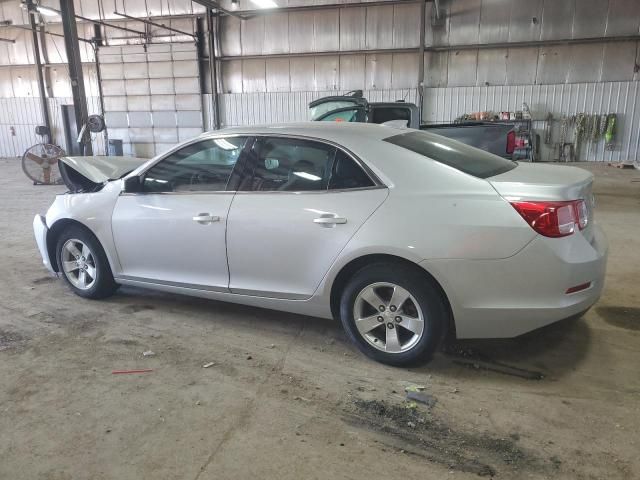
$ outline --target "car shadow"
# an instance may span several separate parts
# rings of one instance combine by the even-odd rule
[[[116,295],[107,300],[123,314],[139,313],[143,315],[154,315],[153,311],[215,321],[233,322],[234,328],[245,329],[249,332],[267,330],[279,333],[297,334],[303,327],[306,333],[329,334],[337,339],[348,341],[339,322],[329,319],[308,316],[234,303],[170,293],[155,291],[136,287],[124,286],[118,290]]]
[[[531,380],[556,379],[574,370],[583,361],[589,350],[591,341],[591,333],[584,316],[576,316],[541,328],[515,338],[503,339],[455,340],[445,342],[440,352],[435,355],[433,361],[426,367],[432,371],[436,370],[445,371],[453,368],[461,370],[460,374],[476,378],[480,372],[488,372]]]
[[[455,371],[456,375],[472,378],[485,374],[518,377],[529,380],[552,379],[559,378],[576,368],[587,354],[590,344],[590,330],[583,316],[578,316],[555,323],[518,337],[506,339],[454,340],[446,341],[430,362],[422,366],[409,368],[412,372],[449,374]],[[331,337],[355,352],[355,347],[351,345],[339,322],[333,320],[307,316],[226,302],[155,291],[134,287],[122,287],[115,296],[107,301],[117,307],[122,314],[154,315],[154,311],[199,319],[232,322],[234,327],[250,333],[264,331],[288,335],[296,335],[304,329],[305,337],[298,339],[300,345],[308,344],[309,348],[318,347],[314,342],[321,338]]]

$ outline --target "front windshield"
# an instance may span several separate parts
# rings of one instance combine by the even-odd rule
[[[315,121],[320,117],[331,111],[338,109],[349,107],[354,105],[354,102],[346,101],[328,101],[315,106],[310,108],[311,120]]]

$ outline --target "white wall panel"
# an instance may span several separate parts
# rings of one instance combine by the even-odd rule
[[[367,10],[364,8],[345,8],[340,10],[340,50],[345,51],[352,51],[364,49],[366,44],[366,16]]]
[[[125,80],[125,91],[127,96],[136,95],[150,95],[149,80],[147,79],[137,79],[135,80]]]
[[[151,96],[147,95],[141,95],[137,96],[133,95],[127,97],[127,111],[151,111]]]
[[[162,128],[171,127],[175,128],[177,125],[177,119],[175,111],[162,111],[158,112],[152,112],[153,122],[154,128]]]
[[[377,6],[367,8],[366,21],[366,49],[372,49],[389,48],[393,43],[393,6]]]
[[[362,88],[373,90],[378,89],[392,89],[392,74],[393,54],[370,54],[365,56],[365,83]]]
[[[365,55],[346,55],[340,57],[340,87],[347,90],[360,89],[365,83]]]
[[[481,0],[458,0],[451,2],[450,13],[450,23],[449,44],[456,45],[464,45],[477,44],[479,40],[480,11]]]
[[[265,33],[263,40],[263,46],[262,50],[264,54],[274,54],[289,53],[289,16],[286,14],[272,14],[264,17],[265,25],[264,23]]]
[[[105,111],[127,111],[127,96],[105,96],[104,99]]]
[[[340,79],[339,78],[339,71],[340,67],[339,62],[339,57],[337,56],[324,56],[316,57],[314,66],[315,74],[315,81],[314,90],[335,90],[339,88]]]
[[[175,104],[177,110],[193,110],[200,111],[202,108],[202,102],[200,94],[182,94],[175,96]]]
[[[174,144],[178,142],[178,137],[177,130],[175,126],[171,128],[156,128],[154,125],[153,134],[154,143],[160,143],[165,144],[174,143]]]
[[[148,67],[146,62],[140,62],[142,63],[123,64],[123,67],[126,65],[126,68],[123,68],[123,74],[125,79],[148,79],[149,77]]]
[[[265,60],[266,90],[271,92],[286,91],[290,91],[291,86],[290,83],[290,62],[289,58],[272,58]]]
[[[607,13],[609,5],[609,0],[579,0],[576,5],[573,26],[573,38],[602,37],[605,33],[607,22]]]
[[[335,51],[339,50],[340,37],[339,14],[338,10],[322,10],[313,13],[313,19],[314,51],[321,52]]]
[[[173,111],[176,109],[176,95],[151,95],[151,110],[158,111],[168,110]]]

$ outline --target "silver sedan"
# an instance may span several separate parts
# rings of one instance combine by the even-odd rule
[[[404,365],[427,360],[447,332],[462,338],[511,337],[583,312],[595,303],[602,291],[608,242],[593,221],[592,175],[580,168],[513,162],[428,132],[365,124],[305,123],[230,129],[206,133],[148,161],[113,157],[66,158],[60,161],[61,173],[70,192],[57,196],[46,215],[34,218],[35,236],[46,268],[63,278],[75,293],[85,298],[102,298],[113,294],[120,285],[130,285],[340,320],[352,342],[369,357],[392,365]]]

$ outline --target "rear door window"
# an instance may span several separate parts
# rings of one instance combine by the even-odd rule
[[[383,141],[396,145],[438,162],[452,167],[467,174],[483,179],[504,173],[516,167],[516,163],[485,151],[439,135],[421,131],[412,131],[407,133],[392,136],[385,139]]]
[[[329,190],[338,190],[373,187],[375,184],[365,171],[350,157],[346,153],[341,150],[337,150],[331,176],[328,187]]]
[[[336,148],[323,143],[301,139],[262,137],[258,139],[251,152],[252,164],[252,171],[246,173],[240,190],[265,191],[326,191]]]

